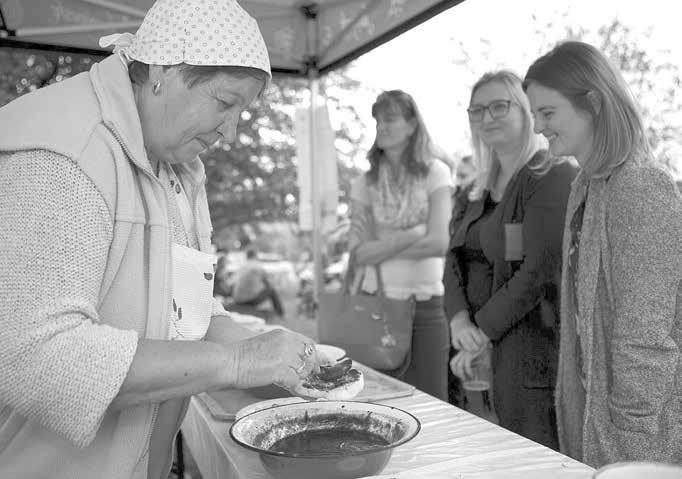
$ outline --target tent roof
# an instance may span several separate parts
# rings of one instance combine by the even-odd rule
[[[240,4],[258,20],[269,51],[273,72],[296,75],[307,75],[311,68],[322,74],[343,65],[463,0],[321,0],[304,2],[299,0],[241,0]],[[135,31],[154,0],[0,0],[0,46],[52,50],[101,56],[110,54],[98,48],[98,37],[114,32]]]

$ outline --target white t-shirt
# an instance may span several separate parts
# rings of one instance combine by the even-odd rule
[[[396,258],[384,261],[380,267],[386,295],[391,298],[404,299],[414,294],[418,300],[425,300],[435,295],[442,295],[444,291],[442,280],[444,265],[444,257],[429,257],[417,260]],[[426,194],[421,198],[427,203],[422,220],[425,225],[428,219],[428,197],[437,190],[444,187],[452,188],[454,186],[450,170],[446,164],[439,160],[433,160],[423,183]],[[373,205],[366,183],[366,176],[362,175],[352,183],[351,198],[369,206]],[[365,275],[362,287],[367,292],[376,292],[377,285],[374,267],[365,267]],[[391,237],[395,230],[376,221],[375,214],[376,233],[378,238],[383,239]]]

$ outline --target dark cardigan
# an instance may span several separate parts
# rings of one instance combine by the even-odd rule
[[[451,222],[451,240],[444,273],[445,308],[448,319],[462,309],[469,310],[471,317],[493,342],[494,397],[496,410],[501,425],[544,444],[556,447],[556,440],[552,396],[558,359],[559,293],[562,237],[567,200],[576,171],[569,163],[557,164],[542,176],[530,168],[547,153],[541,150],[511,180],[500,202],[481,231],[481,246],[493,270],[491,298],[477,311],[471,311],[466,295],[466,279],[462,265],[462,250],[468,229],[484,212],[484,199],[468,202],[465,191],[458,197]],[[505,224],[522,225],[522,258],[517,261],[505,261]]]

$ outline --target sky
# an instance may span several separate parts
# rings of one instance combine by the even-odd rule
[[[561,38],[565,24],[588,31],[587,40],[593,39],[597,29],[617,18],[641,37],[652,58],[671,61],[682,67],[682,38],[678,18],[671,9],[671,2],[662,0],[467,0],[355,60],[349,72],[350,76],[362,82],[364,90],[349,97],[368,128],[365,149],[372,143],[374,123],[370,114],[371,105],[378,91],[399,88],[405,90],[414,97],[435,143],[449,153],[456,157],[469,152],[469,136],[465,110],[469,100],[471,85],[486,71],[503,67],[512,69],[522,76],[532,61],[546,51],[547,47]],[[651,29],[648,40],[643,33]],[[366,167],[360,159],[359,166]]]

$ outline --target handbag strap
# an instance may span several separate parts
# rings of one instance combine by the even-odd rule
[[[385,297],[385,292],[382,274],[380,266],[380,263],[374,265],[375,272],[377,280],[377,295],[381,297]]]
[[[350,253],[346,270],[346,273],[344,277],[342,288],[342,292],[346,294],[350,294],[350,288],[354,278],[355,274],[356,265],[355,252],[354,248]]]
[[[348,264],[343,283],[342,291],[347,294],[351,293],[350,289],[354,278],[357,267],[357,262],[355,254],[355,250],[352,250],[349,257]],[[377,295],[382,298],[386,298],[382,272],[379,264],[371,265],[374,268],[377,280]]]

